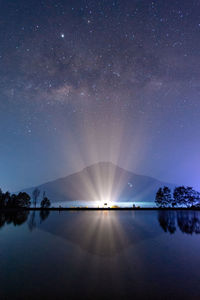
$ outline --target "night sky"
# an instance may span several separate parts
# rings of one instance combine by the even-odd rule
[[[14,191],[58,178],[79,170],[85,166],[98,161],[111,161],[136,173],[152,176],[165,181],[180,184],[187,184],[200,188],[200,54],[200,0],[159,0],[155,1],[141,0],[62,1],[0,0],[0,187]]]

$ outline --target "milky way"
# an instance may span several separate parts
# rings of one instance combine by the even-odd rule
[[[195,0],[159,1],[110,0],[102,1],[29,1],[21,0],[11,1],[1,0],[0,5],[0,138],[1,142],[0,153],[0,181],[2,187],[15,190],[62,176],[78,170],[85,165],[100,160],[111,160],[135,172],[153,176],[169,182],[199,186],[200,116],[200,2]]]

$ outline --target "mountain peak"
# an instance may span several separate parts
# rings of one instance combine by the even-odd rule
[[[95,201],[95,199],[99,199],[99,195],[114,195],[112,198],[118,201],[129,201],[133,202],[142,201],[146,202],[154,201],[156,193],[159,187],[167,185],[172,189],[172,185],[167,184],[150,177],[135,174],[120,167],[109,161],[100,161],[84,168],[79,172],[67,176],[44,184],[39,186],[41,193],[45,191],[52,202],[75,200]],[[33,189],[33,188],[25,190],[25,191],[31,194]]]
[[[93,167],[113,167],[115,168],[120,167],[118,166],[112,162],[108,161],[101,161],[94,163],[84,168],[85,169]]]

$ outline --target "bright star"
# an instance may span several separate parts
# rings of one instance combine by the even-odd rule
[[[61,35],[61,38],[63,38],[65,37],[64,33],[61,33],[60,37]]]

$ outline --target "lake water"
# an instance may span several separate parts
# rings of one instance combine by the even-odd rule
[[[124,299],[200,299],[200,212],[194,211],[67,211],[33,212],[24,212],[0,214],[0,299],[78,299]]]

